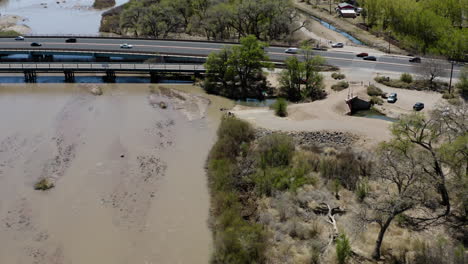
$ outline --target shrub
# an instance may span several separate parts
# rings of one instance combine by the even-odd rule
[[[368,195],[370,190],[369,185],[367,178],[363,178],[357,183],[356,188],[356,195],[358,199],[358,201],[362,202]]]
[[[337,155],[336,157],[328,157],[322,158],[319,169],[321,176],[327,180],[333,180],[338,179],[343,187],[349,190],[355,190],[359,177],[360,169],[359,161],[356,158],[352,152],[347,151]]]
[[[331,89],[335,91],[341,91],[349,87],[349,83],[345,81],[342,81],[338,82],[338,83],[331,86]]]
[[[411,74],[407,73],[403,73],[400,77],[400,81],[407,83],[408,83],[408,84],[413,82],[413,79]]]
[[[274,133],[264,137],[259,140],[258,148],[258,152],[260,157],[260,162],[265,163],[267,166],[274,167],[286,166],[290,164],[292,158],[294,153],[295,147],[294,143],[291,137],[287,135],[279,133]]]
[[[53,188],[54,186],[53,182],[46,178],[43,178],[34,185],[34,189],[37,190],[42,190],[44,191]]]
[[[287,101],[283,98],[278,98],[274,104],[272,106],[273,110],[274,108],[275,115],[276,115],[280,117],[286,117],[288,113],[287,112]]]
[[[336,80],[341,80],[346,78],[345,74],[335,72],[331,74],[331,77]]]
[[[345,234],[340,234],[336,241],[336,249],[337,259],[339,264],[345,264],[347,260],[351,254],[352,253],[350,244],[348,239]]]
[[[375,96],[371,96],[370,101],[369,101],[371,105],[376,105],[374,104],[381,105],[384,103],[384,102],[382,98]]]
[[[370,96],[379,96],[383,94],[382,90],[374,85],[369,85],[367,88],[367,94]]]
[[[217,159],[221,159],[225,158],[230,159],[234,159],[239,153],[244,142],[245,143],[249,143],[254,137],[254,131],[250,124],[245,121],[229,116],[225,116],[222,120],[217,132],[218,140],[213,147],[210,153],[210,158]]]
[[[459,77],[459,81],[455,86],[463,97],[467,98],[468,96],[468,67],[465,66],[461,71],[461,73]]]
[[[382,76],[378,76],[374,78],[375,81],[379,83],[382,83],[390,81],[390,77]]]

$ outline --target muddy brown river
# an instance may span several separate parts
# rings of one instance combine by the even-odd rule
[[[0,263],[107,263],[111,264],[128,263],[208,263],[212,244],[211,234],[207,223],[209,211],[209,195],[204,167],[205,159],[215,139],[216,129],[221,114],[218,108],[230,106],[230,101],[204,94],[200,88],[190,85],[167,85],[163,88],[146,84],[99,84],[104,94],[99,97],[90,93],[96,86],[67,84],[0,85]],[[46,191],[34,190],[34,184],[43,177],[55,183],[55,187]],[[161,100],[167,104],[166,110],[159,106]]]

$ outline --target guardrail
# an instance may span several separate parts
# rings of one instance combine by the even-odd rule
[[[38,64],[24,63],[9,63],[7,64],[0,64],[0,71],[9,71],[7,70],[16,71],[31,70],[42,71],[40,70],[49,71],[58,71],[73,70],[77,71],[84,70],[89,70],[104,71],[111,70],[134,71],[159,71],[202,72],[206,71],[203,65],[195,64],[133,64],[101,63],[42,63]]]

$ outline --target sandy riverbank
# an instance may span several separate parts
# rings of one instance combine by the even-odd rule
[[[0,31],[15,31],[21,34],[27,34],[31,33],[31,30],[29,26],[25,25],[27,21],[27,19],[16,15],[1,15],[0,18]]]
[[[89,92],[93,86],[65,84],[19,85],[0,86],[0,125],[0,214],[0,263],[208,263],[211,245],[211,233],[207,225],[209,205],[209,197],[204,169],[205,158],[214,140],[220,113],[219,108],[229,106],[229,101],[204,94],[199,88],[192,86],[176,86],[179,91],[163,92],[155,86],[131,84],[100,85],[104,94],[98,97]],[[56,187],[46,192],[32,190],[34,184],[40,177],[47,177],[55,182]],[[168,109],[162,109],[152,101],[167,103]]]
[[[351,84],[349,88],[339,92],[332,91],[330,87],[338,81],[331,78],[331,72],[322,73],[325,77],[324,81],[328,95],[326,99],[309,103],[289,104],[288,109],[288,117],[282,118],[275,116],[272,110],[266,107],[253,108],[241,106],[236,106],[233,111],[237,116],[250,122],[258,127],[274,130],[289,131],[335,131],[351,133],[359,137],[359,146],[372,146],[379,142],[391,139],[390,125],[389,121],[347,115],[349,110],[345,102],[349,94],[357,95],[361,98],[368,100],[365,84],[371,83],[375,84],[374,77],[380,74],[394,78],[400,77],[396,73],[382,72],[378,73],[372,70],[356,70],[352,68],[346,68],[341,71],[347,75],[345,80]],[[398,93],[398,102],[391,104],[386,102],[378,108],[388,116],[396,118],[403,114],[412,113],[412,106],[417,102],[425,102],[425,108],[422,112],[427,114],[439,104],[444,102],[440,93],[425,91],[415,91],[388,87],[376,83],[385,93]],[[277,79],[279,72],[270,73],[268,77],[271,83],[279,84]]]

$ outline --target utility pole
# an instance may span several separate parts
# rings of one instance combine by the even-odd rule
[[[333,0],[329,0],[329,12],[331,15],[331,1]]]
[[[451,64],[451,71],[450,75],[449,88],[449,94],[453,93],[451,92],[452,80],[453,72],[454,62],[452,59]]]
[[[388,31],[388,43],[389,41],[388,51],[389,55],[391,53],[390,50],[391,45],[390,38],[391,31]]]

